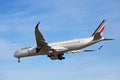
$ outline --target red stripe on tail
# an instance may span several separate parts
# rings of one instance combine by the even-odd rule
[[[106,21],[107,20],[103,20],[94,32],[91,36],[93,36],[97,33],[100,33],[101,36],[103,32],[105,27]]]
[[[104,30],[105,26],[104,26],[100,29],[99,33],[102,34]]]

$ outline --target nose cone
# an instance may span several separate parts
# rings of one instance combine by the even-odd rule
[[[18,58],[19,54],[18,56],[18,51],[16,51],[14,55],[14,57]]]

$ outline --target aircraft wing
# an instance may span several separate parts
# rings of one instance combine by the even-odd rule
[[[91,52],[96,50],[72,50],[74,51],[70,51],[66,53],[78,53],[87,52]]]
[[[43,47],[47,49],[47,50],[52,48],[49,46],[48,45],[48,44],[45,40],[43,36],[39,30],[38,27],[40,22],[36,25],[35,30],[35,35],[36,39],[37,47],[41,47],[39,48]]]
[[[77,53],[88,52],[92,52],[98,50],[100,50],[103,46],[102,44],[98,49],[94,50],[81,50],[83,49],[79,50],[75,50],[67,52],[68,53]]]

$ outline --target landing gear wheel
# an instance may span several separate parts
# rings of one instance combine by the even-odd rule
[[[62,58],[59,58],[59,60],[62,60]]]
[[[62,57],[62,59],[65,59],[65,57]]]
[[[61,60],[66,58],[61,55],[58,55],[58,59]]]

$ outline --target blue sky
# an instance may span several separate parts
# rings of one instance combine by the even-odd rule
[[[70,1],[62,0],[1,0],[0,3],[0,46],[1,44],[0,53],[0,80],[36,80],[72,80],[120,80],[120,53],[119,49],[120,33],[120,1],[118,0],[91,0],[93,1],[87,0],[68,0]],[[101,50],[89,53],[77,54],[65,54],[66,59],[63,61],[53,61],[48,58],[45,56],[40,56],[25,58],[21,59],[21,64],[17,63],[17,58],[16,60],[13,56],[16,50],[22,47],[31,46],[37,45],[36,44],[34,34],[34,28],[36,24],[40,21],[41,23],[39,28],[40,30],[43,34],[46,40],[50,43],[58,41],[68,40],[71,39],[87,37],[91,35],[95,29],[103,19],[107,19],[107,22],[105,31],[103,35],[103,36],[112,38],[116,39],[114,41],[106,42],[102,42],[91,47],[88,48],[91,49],[95,49],[99,47],[100,45],[104,45],[104,46]]]

